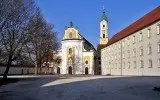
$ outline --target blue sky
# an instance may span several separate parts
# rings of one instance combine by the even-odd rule
[[[115,34],[134,22],[147,13],[157,7],[160,6],[160,0],[36,0],[36,2],[41,9],[44,16],[46,20],[50,23],[54,25],[54,30],[59,33],[58,34],[59,39],[61,40],[64,34],[65,27],[68,26],[70,21],[72,21],[74,25],[78,27],[81,34],[96,47],[99,42],[99,34],[100,32],[99,27],[100,19],[102,14],[103,6],[105,7],[107,16],[109,21],[109,38],[110,38]]]

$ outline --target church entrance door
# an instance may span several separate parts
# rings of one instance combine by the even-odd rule
[[[57,67],[57,74],[60,74],[60,67]]]
[[[71,65],[68,69],[68,72],[71,76],[72,74],[72,69]]]
[[[88,75],[88,67],[86,67],[85,70],[85,75]]]

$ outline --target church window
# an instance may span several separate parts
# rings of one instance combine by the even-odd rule
[[[105,25],[103,25],[103,28],[105,28]]]
[[[88,64],[88,61],[85,61],[85,64]]]
[[[153,60],[149,59],[149,68],[152,68],[153,64],[152,66],[152,61]]]
[[[105,34],[103,34],[103,38],[105,38]]]
[[[72,59],[70,58],[68,62],[69,65],[72,65]]]
[[[69,35],[69,38],[72,38],[72,31]]]
[[[69,54],[72,54],[72,48],[69,48]]]

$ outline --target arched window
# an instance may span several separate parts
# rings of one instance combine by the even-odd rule
[[[105,38],[105,34],[103,34],[103,38]]]
[[[105,25],[103,25],[103,28],[105,28]]]
[[[72,38],[72,33],[73,32],[69,33],[69,38]]]
[[[69,54],[72,54],[72,48],[69,48]]]

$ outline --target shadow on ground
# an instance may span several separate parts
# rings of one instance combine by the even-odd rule
[[[77,81],[72,81],[76,78],[79,80],[82,80],[81,77],[64,77],[60,76],[62,77],[50,77],[40,78],[22,79],[22,80],[18,82],[13,84],[9,84],[6,86],[2,86],[0,89],[0,96],[1,100],[22,100],[20,99],[27,100],[107,100],[105,99],[112,100],[159,100],[160,96],[159,92],[156,92],[152,91],[153,87],[156,86],[160,85],[160,78],[158,77],[130,77],[112,78],[112,76],[108,77],[93,79],[89,79],[93,77],[94,76],[88,77],[87,75],[88,80],[81,81],[75,82]],[[67,82],[60,84],[56,84],[54,83],[59,83],[64,81],[62,80],[67,81]],[[46,86],[45,85],[45,84],[50,84]]]

